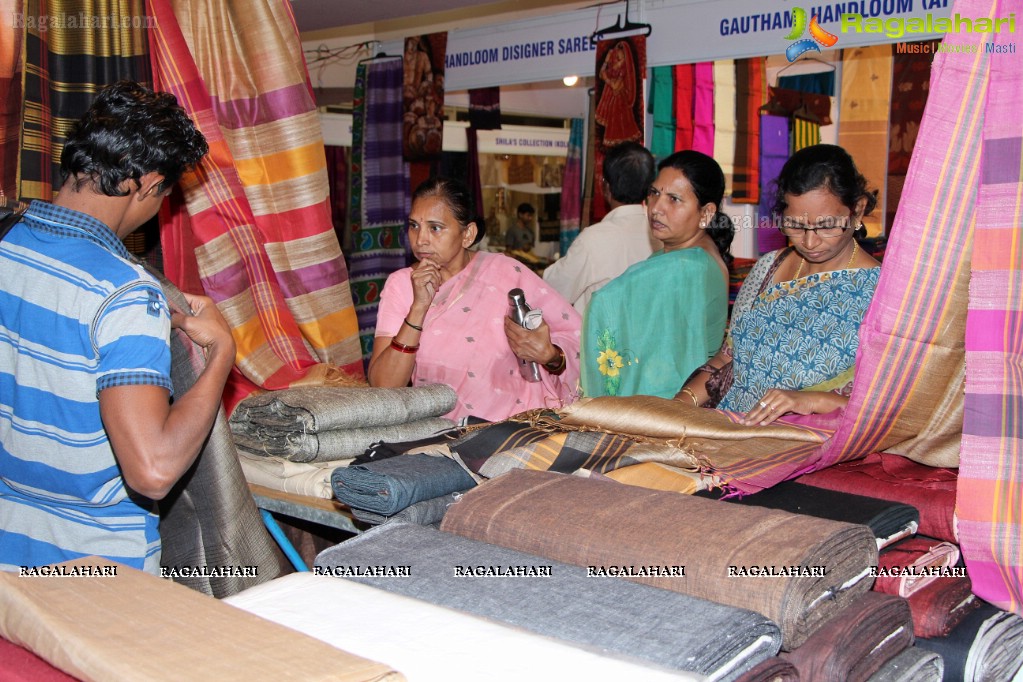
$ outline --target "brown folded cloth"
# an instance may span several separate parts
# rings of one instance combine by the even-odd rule
[[[907,598],[941,576],[929,573],[954,567],[960,556],[959,548],[955,545],[930,538],[920,536],[903,540],[881,552],[878,561],[878,576],[875,580],[873,590]]]
[[[775,656],[763,661],[753,668],[734,680],[734,682],[800,682],[799,672],[793,664],[781,657]]]
[[[972,594],[972,585],[969,577],[961,578],[938,578],[908,598],[916,635],[925,638],[947,636],[967,615],[980,605],[980,601]]]
[[[914,643],[912,615],[905,599],[872,591],[861,596],[839,613],[795,650],[780,655],[794,664],[802,680],[841,680],[845,682],[865,682],[891,659]]]
[[[870,590],[869,572],[877,557],[876,542],[868,527],[771,510],[550,472],[514,470],[465,493],[461,501],[450,507],[440,528],[445,531],[576,565],[595,567],[598,576],[611,574],[721,603],[759,611],[778,624],[783,634],[783,649],[797,646],[855,597]],[[684,574],[666,575],[662,567],[684,567]]]

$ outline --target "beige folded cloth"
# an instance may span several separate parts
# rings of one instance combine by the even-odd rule
[[[248,482],[260,485],[271,489],[294,494],[331,500],[334,496],[330,481],[331,473],[335,468],[348,466],[353,459],[322,462],[302,463],[289,461],[278,457],[258,457],[239,451],[239,459],[245,478]]]
[[[332,680],[346,682],[397,681],[406,679],[386,665],[358,657],[303,634],[252,615],[180,585],[104,559],[91,557],[44,568],[50,574],[31,577],[0,571],[0,636],[29,650],[70,675],[86,681],[187,680],[287,681]],[[55,571],[87,575],[53,575]]]

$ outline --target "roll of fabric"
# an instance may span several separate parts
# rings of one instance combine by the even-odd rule
[[[793,664],[778,655],[765,660],[736,679],[736,682],[799,682],[799,673]]]
[[[861,460],[841,463],[800,477],[796,481],[805,484],[906,503],[916,507],[920,513],[920,534],[954,543],[958,542],[954,524],[957,476],[956,469],[933,467],[919,464],[899,455],[884,453],[874,453]]]
[[[270,428],[258,428],[248,433],[232,432],[236,446],[253,455],[281,457],[290,461],[303,463],[329,461],[354,457],[363,453],[374,443],[381,441],[401,442],[426,438],[450,429],[455,424],[450,420],[438,416],[403,424],[336,429],[315,433],[288,432]]]
[[[337,499],[355,509],[361,509],[387,516],[391,516],[418,502],[469,489],[476,483],[458,463],[448,458],[420,454],[405,455],[363,465],[355,465],[334,470],[331,476],[331,484]]]
[[[391,388],[302,387],[266,392],[247,398],[239,404],[230,419],[232,430],[253,434],[257,428],[268,428],[304,434],[317,433],[333,430],[404,424],[432,417],[442,416],[453,409],[456,399],[454,390],[447,385],[437,384],[417,387]]]
[[[941,570],[955,566],[959,560],[960,552],[958,547],[950,543],[923,537],[916,537],[903,540],[880,554],[878,562],[878,576],[875,581],[873,590],[907,598],[935,580],[940,574]]]
[[[432,525],[439,524],[450,505],[456,502],[461,496],[461,492],[457,492],[417,502],[391,516],[386,516],[362,509],[352,508],[352,514],[358,520],[374,525],[379,525],[384,523],[402,521],[419,525]]]
[[[801,680],[841,680],[845,682],[865,682],[887,662],[913,643],[913,626],[910,610],[905,600],[894,596],[871,592],[860,596],[823,626],[798,648],[780,655],[798,668]]]
[[[578,644],[724,680],[731,679],[776,653],[781,640],[777,626],[761,614],[612,578],[588,577],[587,570],[425,527],[399,522],[385,524],[321,552],[315,562],[316,570],[419,599],[493,619]],[[409,576],[400,578],[353,574],[359,567],[409,565]],[[531,571],[545,576],[516,577],[510,573]]]
[[[945,666],[943,679],[947,682],[978,682],[982,680],[1013,680],[1023,665],[1023,618],[983,602],[977,609],[968,614],[961,624],[945,637],[918,639],[916,646],[937,653],[942,657]]]
[[[513,470],[470,491],[446,513],[441,530],[573,564],[585,566],[686,566],[683,576],[652,575],[626,571],[622,577],[729,605],[757,610],[780,624],[785,648],[796,647],[847,603],[870,588],[868,575],[877,555],[875,540],[867,527],[781,512],[749,507],[581,477],[537,471]]]
[[[922,638],[947,636],[968,614],[979,606],[980,602],[972,593],[970,578],[957,578],[939,577],[909,597],[908,601],[912,612],[914,630],[917,636]]]
[[[790,481],[786,481],[756,494],[740,497],[727,497],[724,501],[775,509],[843,522],[867,525],[874,534],[879,548],[887,546],[916,532],[919,524],[919,513],[917,509],[906,504],[811,486]],[[712,498],[721,497],[721,491],[703,491],[695,494]]]
[[[900,653],[883,665],[878,671],[868,678],[868,682],[940,682],[943,676],[944,664],[941,656],[933,652],[915,646],[911,646]]]

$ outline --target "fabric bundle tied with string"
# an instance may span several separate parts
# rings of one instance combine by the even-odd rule
[[[446,512],[441,530],[575,565],[599,567],[685,566],[683,575],[625,572],[628,579],[721,603],[756,610],[780,625],[785,649],[796,647],[847,604],[870,589],[869,568],[877,563],[875,538],[867,527],[771,510],[755,508],[556,473],[515,470],[470,490]]]

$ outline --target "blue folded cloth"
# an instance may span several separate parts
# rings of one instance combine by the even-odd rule
[[[389,458],[381,461],[335,469],[331,476],[331,485],[338,500],[354,509],[361,509],[387,516],[395,514],[418,502],[469,489],[476,485],[474,479],[455,461],[446,457],[421,454],[410,454]]]

